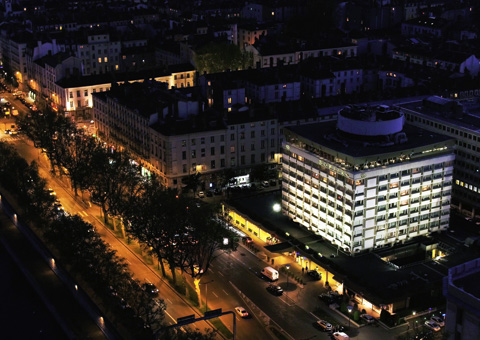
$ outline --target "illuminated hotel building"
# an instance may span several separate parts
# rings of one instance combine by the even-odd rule
[[[455,141],[449,137],[404,124],[405,119],[401,112],[382,105],[376,107],[348,106],[338,112],[338,120],[284,128],[285,141],[282,146],[282,212],[306,228],[318,234],[347,253],[352,254],[381,247],[389,246],[419,236],[446,229],[449,223]]]

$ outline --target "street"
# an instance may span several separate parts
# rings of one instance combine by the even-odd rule
[[[347,321],[332,311],[316,297],[325,290],[323,281],[311,281],[307,279],[303,288],[291,281],[282,297],[276,297],[266,291],[267,282],[259,276],[259,272],[267,264],[241,245],[237,251],[229,255],[223,254],[214,261],[208,273],[201,279],[201,283],[213,280],[208,286],[200,284],[201,298],[203,302],[207,293],[208,307],[212,309],[221,308],[225,311],[233,311],[236,306],[244,306],[253,317],[248,319],[237,318],[237,339],[272,339],[271,328],[282,331],[293,339],[305,339],[309,338],[328,339],[328,334],[321,332],[313,326],[318,319],[312,312],[318,308],[329,315],[340,324],[346,325]],[[38,162],[40,175],[47,179],[49,187],[56,191],[58,198],[67,212],[77,214],[93,225],[102,237],[120,256],[125,258],[134,277],[143,282],[152,282],[159,288],[161,297],[167,305],[166,324],[175,324],[177,318],[193,314],[200,318],[205,310],[199,310],[193,307],[165,281],[161,277],[160,273],[156,268],[156,260],[148,264],[140,253],[136,244],[127,244],[127,240],[122,238],[120,234],[103,225],[100,208],[82,200],[82,195],[75,197],[69,187],[67,177],[53,177],[49,169],[49,163],[46,155],[34,147],[25,137],[21,136],[8,137],[21,155],[29,162],[34,160]],[[391,333],[381,327],[366,326],[359,329],[353,329],[349,332],[352,339],[393,339],[403,331],[402,327]],[[293,261],[287,256],[279,256],[276,260],[276,265],[280,266]],[[233,332],[232,319],[227,316],[221,320],[229,330]],[[193,325],[200,329],[211,327],[208,322]],[[286,277],[281,274],[278,284],[286,287]],[[292,269],[301,272],[299,265],[293,262]]]

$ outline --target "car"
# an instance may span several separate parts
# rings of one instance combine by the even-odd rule
[[[269,181],[263,181],[262,184],[262,186],[266,188],[269,187]]]
[[[361,314],[360,317],[361,318],[368,324],[374,323],[375,322],[375,318],[372,316],[368,314]]]
[[[54,196],[56,195],[56,192],[51,188],[49,188],[48,191],[49,195]]]
[[[439,316],[433,316],[429,319],[432,321],[436,323],[441,327],[445,326],[445,321],[443,317]]]
[[[253,243],[253,239],[250,237],[246,236],[242,238],[245,243]]]
[[[11,130],[8,129],[3,131],[5,132],[3,133],[7,134],[11,134]]]
[[[333,326],[331,324],[324,320],[319,320],[316,322],[318,326],[322,331],[326,331],[328,332],[333,330]]]
[[[310,270],[306,272],[308,273],[307,274],[313,278],[313,279],[317,280],[321,280],[321,273],[317,272],[319,271],[314,270]]]
[[[347,340],[351,339],[349,337],[346,333],[342,332],[334,332],[332,335],[335,340]]]
[[[280,286],[272,284],[266,287],[267,291],[274,295],[279,296],[283,295],[283,290]]]
[[[158,288],[152,283],[147,282],[142,285],[142,287],[143,289],[152,296],[154,297],[158,296],[159,292]]]
[[[214,195],[221,195],[222,193],[221,189],[218,189],[218,188],[214,190]]]
[[[425,326],[430,329],[431,329],[436,332],[440,331],[441,329],[441,327],[435,322],[430,320],[426,320],[428,321],[425,321]]]
[[[62,205],[61,206],[60,202],[56,201],[53,205],[55,206],[53,207],[57,209],[55,210],[62,210],[64,209]]]
[[[276,180],[270,180],[269,184],[271,185],[269,186],[276,186],[277,183]]]
[[[198,194],[199,199],[200,198],[204,198],[205,196],[205,192],[204,191],[200,191]]]
[[[318,295],[318,298],[325,302],[327,305],[331,305],[331,304],[335,303],[335,299],[329,294],[324,294],[326,293]]]
[[[207,191],[206,194],[207,197],[213,197],[213,195],[212,191]]]
[[[245,309],[245,308],[238,306],[239,307],[235,307],[235,311],[243,318],[245,318],[249,316],[248,312]]]

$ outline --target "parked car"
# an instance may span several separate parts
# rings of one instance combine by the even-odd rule
[[[207,197],[213,197],[213,192],[211,191],[207,191],[206,194]]]
[[[432,321],[436,323],[441,327],[445,326],[445,321],[443,317],[439,316],[433,316],[429,319]]]
[[[238,306],[239,307],[235,307],[235,311],[241,316],[239,317],[245,318],[249,316],[248,312],[245,309],[245,308]]]
[[[274,295],[279,296],[283,295],[283,290],[280,286],[272,284],[266,287],[267,291]]]
[[[270,180],[269,184],[271,185],[269,186],[276,186],[277,183],[276,180]]]
[[[375,322],[375,318],[372,316],[368,314],[361,314],[360,317],[361,318],[367,323],[370,324]]]
[[[199,199],[200,198],[204,198],[205,196],[205,192],[204,191],[200,191],[198,194]]]
[[[431,329],[436,332],[440,331],[441,329],[441,327],[435,322],[430,320],[426,320],[428,321],[425,321],[425,326],[430,329]]]
[[[318,327],[323,331],[331,331],[333,330],[333,326],[329,323],[324,320],[321,320],[317,321],[317,323]]]
[[[326,293],[318,295],[319,299],[320,299],[326,303],[327,305],[331,305],[331,304],[335,303],[335,299],[329,294],[324,294]]]
[[[263,181],[262,184],[262,186],[266,188],[269,187],[269,181]]]
[[[321,273],[317,272],[319,271],[313,270],[309,270],[311,271],[307,271],[307,274],[313,278],[313,279],[317,280],[321,280]]]

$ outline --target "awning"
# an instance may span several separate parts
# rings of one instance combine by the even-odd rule
[[[294,251],[294,246],[289,242],[282,242],[272,245],[270,245],[263,247],[267,250],[272,253],[280,253]]]

